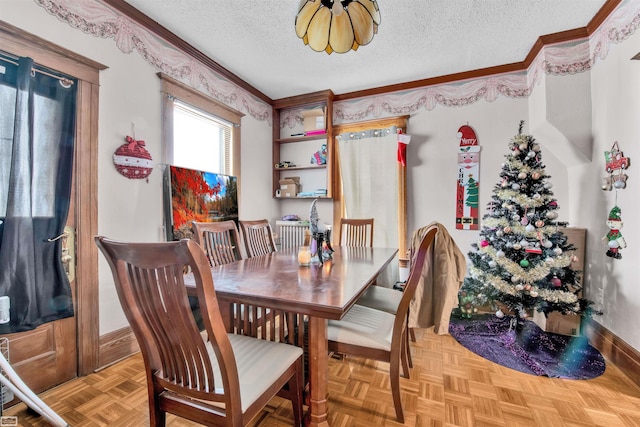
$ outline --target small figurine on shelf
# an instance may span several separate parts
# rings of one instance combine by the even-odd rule
[[[333,250],[330,243],[330,230],[319,218],[316,205],[318,199],[315,199],[311,204],[309,217],[311,236],[312,234],[311,248],[312,262],[322,264],[324,260],[332,257]]]
[[[623,225],[620,215],[622,210],[618,206],[614,206],[611,210],[608,217],[607,224],[610,230],[603,238],[602,240],[608,244],[608,248],[606,255],[615,259],[621,259],[620,249],[626,248],[627,244],[620,231]]]
[[[327,150],[327,146],[326,144],[322,144],[321,150],[315,152],[311,158],[311,164],[323,165],[326,164]]]

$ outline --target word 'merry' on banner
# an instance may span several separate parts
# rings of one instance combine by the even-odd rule
[[[457,135],[459,139],[457,191],[456,196],[456,228],[466,230],[479,230],[479,212],[478,208],[479,198],[479,176],[480,154],[481,148],[478,144],[477,138],[474,130],[469,125],[464,125],[459,128]]]

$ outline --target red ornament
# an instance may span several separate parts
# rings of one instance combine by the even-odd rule
[[[487,247],[489,244],[490,243],[486,240],[482,240],[480,243],[481,247]]]
[[[136,140],[129,136],[125,136],[126,143],[120,146],[114,153],[113,160],[115,166],[119,173],[130,179],[143,179],[148,177],[151,173],[153,169],[153,164],[151,155],[145,148],[145,142],[141,140]]]
[[[561,285],[562,284],[560,279],[554,276],[551,280],[552,285],[555,287],[560,287]]]

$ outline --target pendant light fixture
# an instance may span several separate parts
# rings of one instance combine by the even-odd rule
[[[300,38],[314,50],[319,52],[324,51],[329,55],[333,52],[345,53],[352,49],[356,51],[359,46],[368,44],[376,33],[380,22],[380,13],[376,0],[302,0],[295,21],[296,34]]]

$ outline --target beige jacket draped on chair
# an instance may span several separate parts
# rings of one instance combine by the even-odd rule
[[[466,274],[466,259],[444,226],[436,221],[414,231],[411,241],[410,250],[411,263],[421,239],[431,226],[438,227],[434,245],[429,249],[432,253],[427,256],[422,273],[422,277],[418,285],[414,298],[411,303],[409,318],[409,328],[427,328],[433,326],[436,334],[447,334],[451,311],[458,303],[457,294]]]

